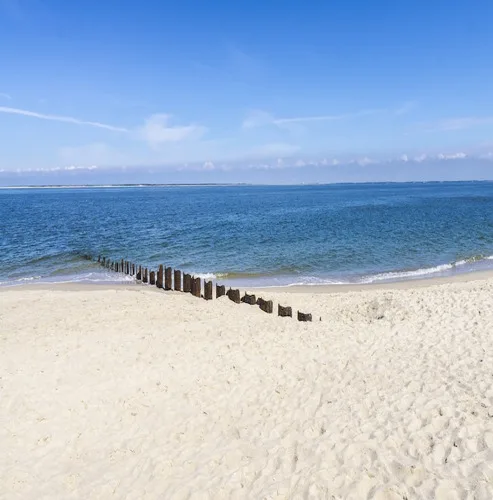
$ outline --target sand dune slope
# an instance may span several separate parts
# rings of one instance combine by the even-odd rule
[[[402,290],[379,290],[334,294],[277,294],[274,299],[308,310],[324,320],[305,324],[268,315],[249,305],[236,305],[224,298],[210,303],[180,294],[159,292],[144,288],[105,290],[9,290],[0,294],[0,498],[49,499],[165,498],[170,499],[288,498],[297,499],[493,499],[493,280]]]

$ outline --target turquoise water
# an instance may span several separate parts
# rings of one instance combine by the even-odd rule
[[[103,270],[86,257],[101,254],[116,260],[122,258],[151,267],[162,264],[214,278],[223,283],[248,286],[369,282],[428,277],[493,268],[493,182],[452,182],[446,183],[363,184],[300,186],[200,186],[28,189],[0,189],[0,284],[6,285],[50,281],[113,281],[127,278]]]

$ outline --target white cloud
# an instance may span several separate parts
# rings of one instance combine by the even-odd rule
[[[400,160],[404,162],[408,162],[409,160],[408,156],[406,154],[402,154],[404,155],[401,155]]]
[[[112,131],[126,133],[130,133],[139,139],[146,141],[150,146],[155,147],[163,143],[169,142],[174,143],[193,137],[198,138],[206,131],[205,127],[199,126],[194,124],[185,126],[169,126],[170,115],[164,114],[154,114],[147,118],[143,126],[135,129],[131,129],[124,127],[111,125],[95,121],[80,120],[74,117],[47,114],[16,108],[0,106],[0,113],[22,116],[77,125],[88,126]]]
[[[424,154],[422,154],[417,156],[416,156],[412,159],[415,161],[419,163],[420,163],[428,159],[428,155]]]
[[[386,113],[393,113],[397,115],[401,115],[407,113],[416,106],[416,101],[410,101],[405,103],[401,106],[393,110],[380,108],[370,109],[365,109],[353,112],[338,114],[334,114],[307,116],[300,116],[280,118],[276,117],[270,113],[260,110],[254,110],[249,113],[243,122],[242,127],[247,129],[269,125],[273,125],[281,127],[291,124],[313,122],[336,121],[351,119],[360,117]]]
[[[210,161],[207,161],[203,163],[202,168],[204,170],[214,170],[215,168],[215,167],[214,163]]]
[[[12,99],[11,95],[10,95],[6,93],[0,92],[0,98],[1,98],[5,99],[10,100]]]
[[[82,125],[120,132],[129,132],[129,130],[123,127],[119,127],[98,122],[81,120],[73,117],[45,114],[35,112],[21,109],[2,106],[0,106],[0,113],[19,115],[29,117],[52,121]]]
[[[94,165],[88,166],[79,166],[69,165],[71,166],[57,167],[47,167],[20,169],[15,170],[18,173],[27,173],[25,172],[34,173],[44,173],[42,172],[51,173],[57,172],[78,171],[92,171],[98,169],[98,166]]]
[[[324,115],[299,117],[279,118],[275,119],[273,123],[277,125],[280,125],[292,123],[313,122],[322,121],[335,121],[353,118],[370,115],[381,113],[386,110],[378,109],[367,109],[359,111],[350,113],[335,115]]]
[[[270,113],[260,110],[255,110],[250,112],[242,123],[242,127],[246,129],[261,127],[268,125],[274,125],[279,127],[283,127],[292,124],[299,123],[343,120],[380,113],[386,111],[381,109],[367,109],[351,113],[332,115],[301,116],[295,117],[277,118]]]
[[[380,163],[376,160],[366,157],[363,158],[355,160],[356,163],[361,166],[366,166],[372,164],[376,164]]]
[[[171,117],[170,115],[164,114],[154,114],[147,119],[144,126],[138,129],[138,136],[147,142],[153,147],[155,147],[163,143],[172,142],[178,142],[191,137],[199,138],[206,130],[205,128],[197,125],[179,126],[169,126],[168,123]]]
[[[90,171],[95,170],[98,168],[96,165],[88,166],[78,166],[70,165],[72,166],[67,166],[62,168],[62,170],[69,171],[82,170],[86,170]]]
[[[425,129],[430,132],[439,131],[454,131],[463,130],[483,125],[492,124],[493,122],[493,116],[488,116],[484,117],[463,117],[447,119],[444,119],[432,124],[428,124]]]
[[[447,154],[441,153],[437,155],[437,158],[441,160],[448,160],[463,159],[467,157],[467,155],[463,152],[459,152],[457,153]]]

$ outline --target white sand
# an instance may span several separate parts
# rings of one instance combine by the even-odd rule
[[[265,314],[253,306],[232,304],[226,297],[209,303],[184,294],[159,292],[152,288],[54,290],[1,290],[0,299],[0,499],[227,499],[231,498],[354,499],[493,499],[493,279],[418,288],[381,290],[329,294],[275,293],[275,298],[324,318],[309,324]]]

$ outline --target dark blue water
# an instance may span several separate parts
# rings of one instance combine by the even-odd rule
[[[493,268],[493,182],[458,182],[454,183],[428,183],[297,186],[151,187],[38,189],[0,189],[0,283],[7,284],[41,281],[113,281],[116,275],[105,272],[85,257],[103,255],[114,259],[122,258],[151,267],[163,264],[198,274],[215,276],[220,282],[262,285],[367,282],[441,275]]]

